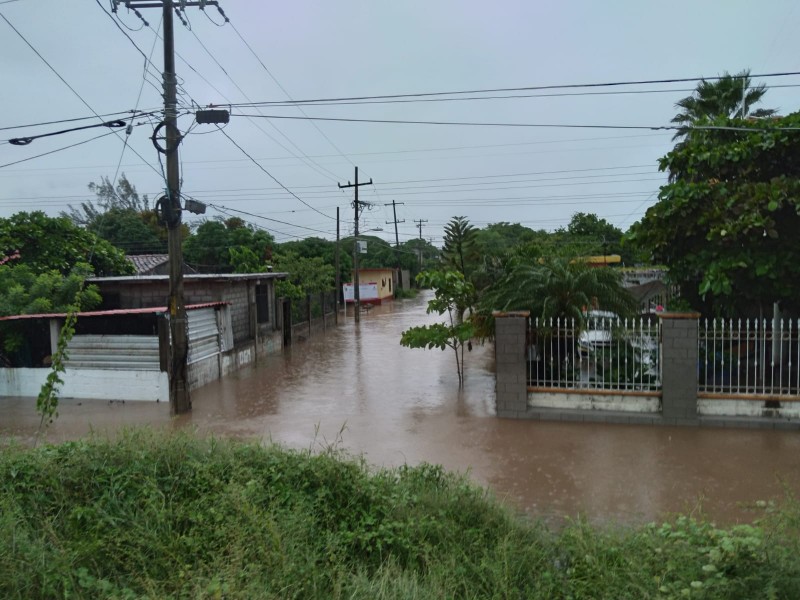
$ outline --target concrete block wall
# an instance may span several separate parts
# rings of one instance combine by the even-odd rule
[[[660,315],[662,328],[662,415],[664,419],[678,425],[693,425],[698,423],[697,400],[698,378],[698,325],[699,313],[666,313]]]
[[[494,312],[496,326],[495,333],[496,395],[496,411],[498,417],[520,418],[526,416],[528,403],[527,386],[526,357],[528,319],[529,311],[519,311],[515,312]]]

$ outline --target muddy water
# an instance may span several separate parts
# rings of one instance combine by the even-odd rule
[[[291,447],[318,449],[333,445],[364,456],[373,465],[417,464],[423,460],[466,472],[523,512],[553,521],[583,513],[594,521],[644,522],[675,511],[701,510],[720,523],[750,520],[758,513],[751,508],[757,501],[780,497],[786,488],[800,494],[800,434],[789,432],[676,428],[499,420],[494,415],[493,348],[477,346],[467,357],[465,389],[458,388],[452,351],[405,349],[398,344],[401,330],[433,319],[425,314],[425,297],[373,308],[356,325],[350,317],[338,328],[304,342],[193,393],[193,413],[170,421],[166,405],[137,403],[117,404],[66,401],[49,435],[55,440],[75,437],[89,430],[113,431],[121,425],[142,423],[171,427],[192,427],[204,432],[278,442]],[[37,424],[31,401],[0,401],[0,434],[30,438]]]

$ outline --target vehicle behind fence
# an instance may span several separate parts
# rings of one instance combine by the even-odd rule
[[[799,321],[790,319],[781,320],[765,319],[716,319],[700,321],[698,334],[699,355],[698,378],[699,392],[709,394],[723,394],[729,396],[749,396],[783,398],[800,395],[800,371],[798,361],[800,350]]]
[[[532,388],[628,391],[659,391],[661,384],[660,321],[656,318],[621,319],[612,314],[593,311],[586,319],[534,319],[529,322],[527,355],[528,365],[528,386]]]

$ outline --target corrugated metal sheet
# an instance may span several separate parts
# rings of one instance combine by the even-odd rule
[[[80,312],[77,314],[78,318],[87,317],[99,317],[121,315],[131,315],[142,314],[163,313],[167,313],[167,307],[154,307],[127,309],[115,309],[109,310]],[[31,314],[15,315],[4,317],[0,317],[0,321],[7,321],[31,319],[54,318],[63,318],[67,316],[66,313],[40,313],[36,314]],[[221,307],[230,303],[223,301],[218,301],[186,305],[186,309],[190,310],[211,307]]]
[[[220,337],[215,308],[206,308],[188,311],[188,364],[219,354],[220,349]]]
[[[82,368],[103,369],[146,370],[159,371],[159,341],[157,336],[127,335],[74,335],[68,346],[68,359],[65,363],[67,368],[78,369]]]

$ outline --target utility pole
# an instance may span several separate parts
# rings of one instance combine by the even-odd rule
[[[355,183],[352,184],[348,181],[347,185],[337,184],[340,189],[354,187],[354,200],[353,204],[354,210],[354,317],[356,322],[360,322],[360,300],[358,254],[358,227],[361,209],[359,205],[368,203],[359,202],[358,195],[359,186],[372,185],[372,178],[367,182],[359,183],[358,178],[358,168],[356,165],[355,170]]]
[[[335,263],[335,322],[338,326],[339,320],[339,297],[341,285],[340,278],[340,210],[337,205],[336,212],[336,240]]]
[[[400,261],[399,246],[399,237],[397,225],[406,221],[404,220],[398,222],[396,215],[396,204],[400,204],[402,205],[405,203],[397,203],[393,200],[391,204],[393,208],[393,222],[386,221],[386,224],[394,223],[396,242],[396,258],[399,280],[398,278],[400,290],[403,289],[403,281],[402,270]],[[383,205],[388,206],[388,202]]]
[[[181,235],[181,203],[178,147],[182,138],[177,125],[177,110],[173,15],[173,11],[176,7],[174,0],[145,0],[139,1],[113,0],[113,12],[123,3],[128,9],[149,8],[162,8],[164,61],[163,83],[164,93],[164,119],[153,134],[152,140],[157,149],[166,156],[167,195],[160,201],[160,213],[168,229],[169,279],[169,295],[168,302],[170,337],[170,348],[168,364],[169,396],[171,414],[180,414],[191,410],[191,401],[188,388],[187,367],[188,345],[188,324],[184,297],[182,244]],[[180,9],[190,6],[218,5],[217,1],[189,1],[179,0]],[[165,149],[158,145],[156,135],[161,126],[165,128]]]
[[[422,227],[423,223],[427,223],[429,221],[419,219],[421,220],[414,220],[419,230],[419,239],[423,241],[422,232]],[[419,252],[419,267],[421,272],[422,266],[422,246],[420,246],[418,250]]]

